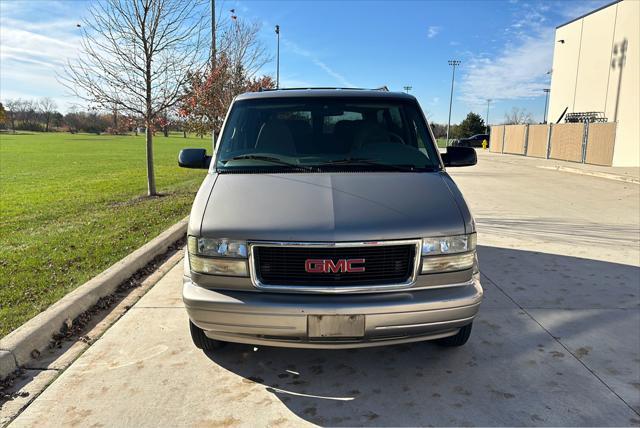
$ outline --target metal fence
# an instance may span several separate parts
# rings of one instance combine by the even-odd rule
[[[585,154],[585,163],[608,166],[612,166],[616,130],[615,123],[589,123]]]
[[[496,153],[514,154],[534,157],[611,166],[613,158],[613,151],[615,143],[616,122],[598,123],[586,123],[571,123],[532,125],[495,125],[491,126],[490,151]]]

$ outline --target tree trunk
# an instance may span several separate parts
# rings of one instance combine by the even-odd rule
[[[153,157],[153,137],[155,132],[155,128],[153,122],[154,119],[152,107],[152,97],[151,66],[152,62],[151,53],[146,53],[146,59],[145,80],[146,88],[145,92],[146,104],[145,109],[146,113],[145,117],[146,135],[147,174],[148,184],[148,196],[157,196],[154,170]],[[145,40],[145,53],[147,51],[148,47]],[[145,27],[143,26],[142,31],[144,36]]]
[[[152,125],[148,119],[146,122],[146,153],[147,169],[148,191],[148,196],[157,196],[156,187],[154,170],[153,157],[153,136]]]
[[[183,138],[187,138],[186,131],[187,130],[183,130]]]

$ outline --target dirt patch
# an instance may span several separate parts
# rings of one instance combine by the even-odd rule
[[[593,348],[586,346],[588,347],[582,347],[578,349],[577,349],[575,354],[578,359],[580,359],[588,355],[592,349]]]
[[[171,194],[158,194],[153,196],[140,196],[126,201],[122,201],[109,204],[109,208],[114,208],[130,206],[145,202],[150,200],[154,200],[163,198]]]
[[[28,392],[13,391],[12,389],[15,383],[19,380],[24,377],[24,369],[18,369],[9,375],[4,379],[0,381],[0,407],[7,401],[12,400],[16,398],[29,396]]]

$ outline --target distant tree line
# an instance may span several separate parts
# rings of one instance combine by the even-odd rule
[[[121,114],[115,109],[110,112],[101,111],[97,109],[91,109],[84,111],[75,108],[65,114],[58,111],[56,103],[50,98],[45,97],[38,100],[20,99],[8,99],[4,104],[0,103],[0,129],[11,131],[59,132],[107,134],[118,134],[137,133],[145,127],[142,118],[127,114]],[[166,114],[157,118],[154,122],[154,131],[162,132],[166,137],[170,131],[185,131],[185,120],[174,114]]]
[[[4,114],[4,119],[0,124],[5,129],[17,130],[48,131],[53,128],[62,126],[63,115],[57,111],[57,107],[54,101],[49,98],[44,98],[37,100],[10,99],[6,101],[3,106]]]

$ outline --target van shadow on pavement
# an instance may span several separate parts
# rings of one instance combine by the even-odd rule
[[[482,246],[479,251],[486,298],[474,327],[470,341],[463,347],[455,349],[441,348],[429,342],[404,345],[347,350],[307,350],[230,344],[222,350],[206,353],[212,362],[244,378],[242,382],[261,384],[298,417],[315,424],[336,426],[373,425],[415,426],[428,425],[640,425],[640,344],[636,329],[640,321],[640,267],[527,251]],[[262,421],[277,426],[277,421]]]

